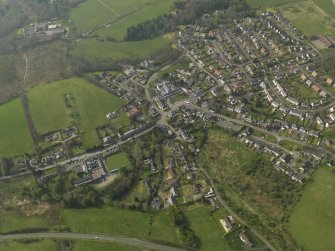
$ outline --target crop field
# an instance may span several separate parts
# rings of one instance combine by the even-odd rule
[[[311,182],[306,187],[300,201],[296,206],[289,219],[288,228],[293,237],[304,250],[335,250],[335,244],[333,234],[335,230],[335,201],[332,199],[335,195],[335,173],[328,167],[320,167],[315,174]]]
[[[204,206],[197,205],[188,208],[184,211],[186,216],[190,222],[191,228],[199,239],[200,241],[199,246],[199,250],[219,250],[226,251],[231,250],[223,236],[223,235],[219,228],[219,222],[215,222],[214,218],[210,217],[207,209]]]
[[[79,126],[84,145],[88,148],[100,143],[96,132],[96,128],[105,124],[108,122],[105,117],[108,112],[117,111],[121,113],[120,108],[127,101],[110,94],[106,91],[88,83],[86,80],[78,78],[70,78],[72,79],[52,83],[34,88],[30,91],[28,95],[30,106],[32,116],[38,131],[41,134],[58,130],[67,126],[73,121]],[[126,116],[120,116],[120,124],[126,125],[130,122]],[[70,108],[65,105],[65,97],[70,97],[71,101]]]
[[[33,141],[30,135],[27,123],[25,117],[20,99],[15,99],[15,100],[0,106],[0,116],[1,120],[0,127],[0,157],[12,157],[17,155],[21,155],[25,153],[32,153],[34,150],[34,146]]]
[[[126,167],[130,165],[131,164],[127,157],[125,153],[120,153],[110,156],[106,159],[108,168],[109,170],[118,169],[122,167]]]
[[[84,233],[96,233],[117,235],[133,237],[143,239],[163,240],[172,243],[178,243],[178,238],[175,227],[173,226],[172,222],[166,212],[164,211],[158,213],[152,214],[136,211],[132,211],[110,207],[105,207],[101,208],[79,209],[65,209],[62,216],[63,224],[70,227],[72,231]]]
[[[279,6],[274,9],[279,11],[298,28],[307,36],[320,35],[328,35],[335,36],[335,21],[334,14],[331,16],[329,15],[333,8],[335,9],[335,7],[329,7],[329,11],[325,11],[328,5],[322,0],[308,0],[304,1],[298,1]],[[329,4],[331,4],[331,0],[329,0]]]
[[[26,251],[60,251],[62,250],[58,243],[56,241],[50,240],[38,240],[40,241],[35,241],[28,243],[24,243],[16,241],[6,241],[0,242],[0,250],[13,251],[23,250]]]
[[[82,241],[76,241],[72,250],[70,251],[90,251],[94,250],[99,251],[120,251],[118,250],[127,251],[139,251],[143,249],[131,246],[116,243],[104,242],[88,241],[84,241],[80,240]]]

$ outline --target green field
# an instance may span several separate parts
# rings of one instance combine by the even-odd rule
[[[332,0],[313,0],[316,5],[317,5],[329,15],[335,19],[335,5]]]
[[[247,0],[247,3],[251,5],[252,7],[259,8],[264,8],[277,6],[281,5],[298,1],[302,1],[300,0]]]
[[[164,14],[168,12],[173,4],[175,0],[166,0],[162,1],[156,0],[150,5],[128,16],[113,24],[108,27],[103,28],[93,33],[105,36],[107,35],[112,37],[119,41],[124,39],[128,27],[133,26],[137,24],[146,20],[151,19]],[[134,0],[127,0],[129,3]],[[111,2],[116,1],[114,0],[110,0]]]
[[[293,237],[304,250],[335,250],[335,244],[333,234],[335,230],[335,200],[333,199],[335,195],[335,173],[330,170],[329,167],[320,167],[313,177],[312,181],[308,184],[303,193],[303,195],[300,201],[296,206],[290,217],[288,228]]]
[[[49,225],[46,218],[35,216],[26,217],[14,211],[7,211],[1,210],[0,213],[0,232],[3,233],[30,228],[47,228]]]
[[[63,224],[70,227],[72,231],[84,233],[96,233],[118,235],[138,238],[142,239],[163,240],[172,243],[178,243],[178,236],[172,222],[166,212],[164,211],[158,213],[152,214],[136,211],[132,211],[110,207],[105,207],[101,208],[79,209],[65,209],[62,216]],[[150,224],[151,218],[152,216],[152,224]]]
[[[106,58],[110,58],[114,60],[117,60],[125,58],[129,59],[140,58],[145,58],[158,49],[167,45],[172,41],[165,37],[159,37],[154,39],[148,40],[129,42],[107,42],[99,41],[95,38],[91,38],[83,40],[78,46],[79,51],[85,55],[94,58],[102,59]]]
[[[0,250],[3,251],[61,251],[59,244],[52,240],[43,240],[39,241],[35,241],[30,243],[24,243],[16,241],[6,241],[0,242]]]
[[[32,153],[34,150],[34,145],[28,129],[28,126],[24,114],[22,105],[19,98],[0,106],[0,116],[1,120],[0,127],[0,157],[12,157],[17,155],[21,155],[25,153]]]
[[[335,36],[335,22],[334,15],[332,10],[334,7],[329,7],[332,0],[328,0],[330,4],[325,4],[324,0],[307,0],[303,1],[297,1],[291,2],[274,8],[279,11],[307,36],[320,35],[328,35]],[[333,14],[333,15],[329,15],[329,10]],[[319,6],[323,6],[323,8],[319,8]],[[318,5],[315,4],[318,3]]]
[[[99,242],[93,241],[76,241],[72,250],[70,251],[121,251],[119,250],[126,251],[139,251],[143,249],[135,247],[131,246],[115,243]]]
[[[127,167],[131,164],[125,153],[119,153],[108,157],[106,160],[109,171],[110,170],[118,169],[122,167]]]
[[[99,138],[96,132],[96,128],[107,123],[106,114],[111,111],[118,111],[122,115],[116,120],[120,119],[119,124],[126,125],[130,122],[120,109],[126,101],[108,93],[108,92],[93,85],[81,78],[70,78],[72,79],[57,82],[33,88],[28,95],[32,116],[38,131],[41,134],[61,129],[67,127],[71,122],[75,122],[79,126],[84,144],[88,148],[100,143]],[[70,110],[65,104],[65,95],[71,95],[73,106]],[[74,116],[69,116],[74,114]]]
[[[190,223],[191,228],[200,241],[198,250],[205,250],[203,251],[212,250],[217,250],[226,251],[230,249],[220,230],[218,223],[210,216],[208,210],[203,206],[196,205],[195,207],[191,207],[185,210],[185,214],[188,219]]]

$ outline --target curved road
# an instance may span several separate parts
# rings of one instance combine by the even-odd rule
[[[0,235],[0,241],[31,238],[62,239],[78,239],[91,240],[107,242],[115,242],[128,245],[133,246],[152,249],[156,250],[169,251],[185,251],[185,249],[178,248],[165,245],[137,239],[133,238],[120,237],[116,236],[101,235],[85,234],[76,233],[60,232],[42,232],[38,233],[32,233],[16,234]]]

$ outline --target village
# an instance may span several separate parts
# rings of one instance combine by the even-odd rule
[[[38,154],[15,157],[13,161],[17,174],[28,173],[32,170],[41,172],[40,181],[44,185],[59,174],[53,169],[60,166],[64,167],[64,173],[73,173],[77,176],[73,185],[76,187],[107,182],[111,176],[119,176],[122,166],[109,168],[106,159],[122,151],[122,147],[153,130],[159,130],[165,139],[164,146],[170,154],[163,157],[163,177],[157,166],[157,159],[147,158],[142,160],[143,168],[150,174],[141,179],[140,185],[145,193],[138,195],[138,200],[149,199],[152,211],[196,201],[204,201],[212,211],[219,210],[222,205],[213,184],[201,166],[194,162],[188,160],[200,152],[199,145],[193,132],[195,127],[208,128],[216,126],[235,133],[237,139],[251,149],[270,158],[273,168],[287,176],[291,181],[301,184],[308,180],[323,159],[329,165],[333,165],[335,157],[335,142],[326,136],[335,126],[335,89],[334,76],[329,75],[315,63],[319,56],[316,49],[304,42],[304,36],[281,15],[269,12],[265,12],[254,18],[235,19],[233,23],[226,26],[220,25],[212,29],[207,28],[206,21],[210,17],[206,14],[197,25],[189,25],[179,32],[176,44],[185,57],[184,65],[163,74],[154,75],[163,68],[149,58],[138,65],[124,65],[122,72],[115,74],[108,71],[90,74],[88,78],[91,83],[126,101],[121,110],[111,110],[105,115],[105,125],[95,129],[101,144],[86,150],[81,140],[81,131],[76,122],[60,130],[42,135],[38,141]],[[223,234],[228,234],[238,229],[238,238],[248,249],[255,246],[248,232],[235,215],[225,214],[220,218],[219,223]],[[62,28],[53,23],[43,23],[25,31],[32,35],[36,33],[50,34],[65,32]],[[71,114],[75,110],[73,97],[69,94],[64,96],[64,101]],[[126,116],[128,123],[117,126],[122,116]],[[328,41],[320,39],[328,46],[334,46]]]

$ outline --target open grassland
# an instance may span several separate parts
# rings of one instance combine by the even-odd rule
[[[17,211],[0,210],[0,231],[1,233],[5,233],[24,229],[39,228],[45,228],[49,227],[49,225],[46,218],[37,216],[30,216],[28,217],[16,212]]]
[[[108,93],[108,92],[93,85],[81,78],[70,78],[72,79],[57,82],[33,88],[28,95],[32,116],[39,133],[45,133],[61,129],[67,126],[72,122],[76,122],[79,127],[84,144],[88,148],[100,143],[96,130],[97,126],[102,126],[108,122],[105,117],[108,112],[115,111],[120,111],[121,107],[126,101]],[[71,98],[71,108],[67,107],[65,103],[65,98],[68,94]],[[128,117],[120,116],[122,124],[125,125],[129,123]]]
[[[25,117],[20,99],[15,99],[15,100],[0,106],[0,116],[1,120],[0,127],[0,157],[6,157],[20,155],[26,153],[32,153],[34,150],[34,145],[31,137],[29,131],[27,123]]]
[[[204,206],[196,205],[190,207],[185,210],[185,214],[190,222],[191,229],[192,229],[199,240],[199,250],[205,250],[203,251],[212,250],[217,250],[226,251],[231,250],[223,236],[223,235],[219,228],[219,222],[215,222],[214,218],[210,217],[208,210]]]
[[[72,250],[71,251],[118,251],[122,250],[123,251],[139,251],[143,249],[135,247],[132,246],[124,245],[116,243],[112,243],[91,241],[76,241]]]
[[[97,34],[105,36],[108,35],[119,41],[124,39],[128,27],[133,26],[146,20],[151,19],[164,14],[168,12],[173,4],[175,0],[166,0],[162,1],[156,0],[151,4],[140,10],[132,14],[109,26],[96,31],[94,34]],[[114,0],[109,0],[112,1]]]
[[[334,14],[331,17],[328,12],[325,12],[325,7],[321,8],[319,6],[324,6],[321,0],[307,0],[303,1],[298,1],[279,6],[274,9],[279,11],[307,36],[320,35],[328,35],[335,36],[335,23]],[[316,3],[316,2],[320,3],[318,6]],[[328,1],[331,3],[331,0]]]
[[[247,3],[253,7],[256,8],[264,8],[277,6],[285,4],[295,2],[300,1],[302,0],[247,0]]]
[[[335,173],[330,170],[329,167],[320,167],[313,177],[312,181],[308,184],[303,193],[301,200],[296,206],[290,217],[288,228],[296,242],[305,250],[335,250],[335,244],[333,234],[335,230],[335,203],[334,199],[335,193]]]
[[[132,211],[110,207],[105,207],[101,208],[79,209],[65,209],[62,216],[63,224],[70,227],[72,231],[84,233],[94,233],[118,235],[145,239],[160,240],[172,243],[178,243],[178,236],[172,222],[166,212],[164,211],[152,214],[136,211]]]
[[[28,243],[24,243],[16,241],[4,241],[0,242],[0,250],[5,251],[61,251],[61,248],[57,242],[52,240],[41,240],[39,241],[35,241]]]
[[[316,5],[317,5],[329,15],[333,17],[335,20],[335,3],[331,0],[313,0]]]
[[[119,169],[120,168],[129,166],[131,164],[125,153],[120,153],[110,156],[106,159],[107,165],[109,170]]]
[[[78,45],[80,52],[89,57],[101,59],[110,58],[113,60],[128,59],[141,59],[146,57],[158,49],[167,45],[172,41],[165,37],[159,37],[149,40],[138,41],[130,42],[106,42],[100,41],[94,38],[85,39]]]

